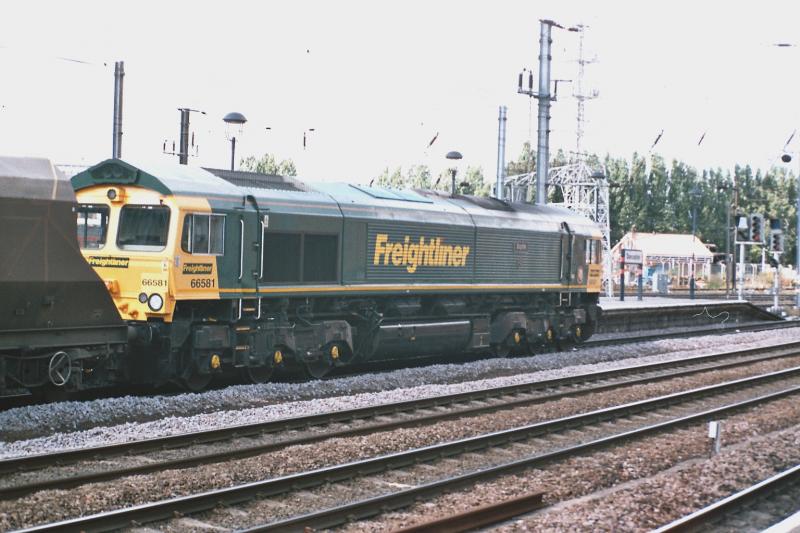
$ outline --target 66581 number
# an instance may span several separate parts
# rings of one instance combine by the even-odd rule
[[[192,279],[190,282],[190,288],[215,288],[215,279]]]

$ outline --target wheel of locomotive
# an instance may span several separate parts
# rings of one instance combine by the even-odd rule
[[[546,330],[543,337],[543,347],[546,352],[552,352],[558,350],[558,337],[555,329],[551,324]]]
[[[196,368],[194,367],[185,374],[181,381],[184,387],[191,392],[200,392],[207,388],[207,387],[211,382],[214,376],[210,373],[202,373]]]
[[[572,343],[577,344],[582,344],[587,337],[587,324],[574,324],[570,329],[570,339]]]
[[[282,346],[276,346],[266,364],[262,366],[251,367],[247,367],[242,371],[246,379],[255,384],[259,384],[268,382],[278,367],[283,367],[286,349]]]
[[[316,358],[305,362],[306,369],[309,375],[316,379],[320,379],[326,376],[336,366],[343,364],[348,358],[349,351],[346,346],[340,343],[334,342],[326,345],[321,349],[321,354]]]
[[[184,361],[186,361],[184,369],[179,381],[183,387],[192,392],[199,392],[207,388],[213,379],[214,373],[208,370],[202,371],[198,366],[198,361],[190,359],[191,355],[190,351],[186,349]],[[211,354],[208,364],[211,370],[215,370],[219,369],[222,363],[219,354]]]
[[[334,365],[332,360],[324,354],[312,360],[305,361],[305,368],[309,376],[315,379],[320,379],[324,377],[333,369]]]
[[[504,358],[509,357],[511,351],[505,343],[501,343],[493,346],[493,353],[495,357]]]
[[[262,384],[268,382],[274,373],[274,366],[267,365],[263,366],[244,367],[243,374],[248,381],[254,384]]]
[[[512,351],[513,355],[518,356],[525,356],[531,354],[532,350],[528,341],[526,330],[519,329],[521,330],[514,330],[511,335]]]
[[[589,339],[596,332],[597,326],[597,322],[591,319],[592,318],[587,318],[587,322],[583,326],[583,340],[585,341]]]

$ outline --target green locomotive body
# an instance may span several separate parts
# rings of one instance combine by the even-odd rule
[[[328,183],[310,185],[291,178],[172,165],[149,166],[108,159],[72,179],[85,218],[100,216],[107,230],[102,243],[85,242],[84,255],[109,287],[120,314],[134,332],[130,350],[141,381],[182,380],[192,388],[202,388],[216,374],[239,369],[255,381],[266,381],[278,365],[296,364],[318,378],[337,365],[438,354],[525,352],[548,344],[580,342],[590,335],[599,317],[601,233],[591,221],[561,208],[510,203],[488,198]]]

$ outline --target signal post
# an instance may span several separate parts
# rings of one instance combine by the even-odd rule
[[[767,246],[766,250],[772,252],[771,264],[775,266],[776,270],[773,283],[774,303],[773,310],[779,309],[780,268],[780,257],[784,247],[784,238],[780,219],[769,219],[769,235],[765,235],[765,217],[759,213],[752,213],[748,215],[742,214],[736,214],[736,227],[735,244],[739,244],[739,264],[740,274],[738,288],[738,298],[742,301],[745,275],[745,245]]]

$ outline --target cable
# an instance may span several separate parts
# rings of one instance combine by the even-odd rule
[[[730,313],[727,311],[722,311],[718,314],[713,316],[709,313],[708,309],[705,305],[703,311],[692,316],[692,318],[699,317],[704,315],[713,320],[723,315],[726,315],[725,319],[720,323],[723,324],[730,318]]]

